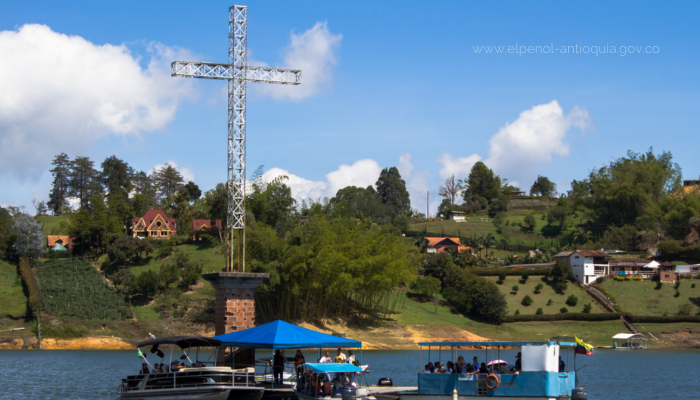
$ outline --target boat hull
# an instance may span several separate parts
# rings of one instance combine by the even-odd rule
[[[407,393],[398,393],[399,400],[450,400],[454,398],[453,395],[439,395],[429,394]],[[466,395],[458,395],[459,400],[485,400],[489,399],[493,400],[494,396]],[[526,396],[524,397],[508,397],[520,400],[561,400],[563,397],[554,397],[550,396],[538,397],[532,397]]]
[[[225,400],[229,399],[234,400],[261,400],[265,390],[245,390],[237,389],[233,390],[229,387],[214,388],[193,389],[174,389],[134,391],[120,394],[120,399],[139,400]]]

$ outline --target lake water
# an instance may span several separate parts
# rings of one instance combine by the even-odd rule
[[[116,399],[115,391],[123,376],[136,373],[140,364],[135,351],[72,351],[6,350],[0,352],[0,399]],[[597,350],[594,356],[577,356],[577,368],[585,367],[580,371],[579,378],[588,392],[588,398],[597,400],[684,399],[700,399],[700,350],[651,350],[633,351]],[[420,356],[424,365],[427,361],[428,352],[424,350],[421,355],[418,351],[362,351],[363,364],[369,364],[371,369],[371,382],[375,384],[380,377],[392,377],[395,385],[415,386],[416,373],[420,368]],[[482,350],[457,351],[470,361],[474,355],[484,362],[486,352]],[[453,359],[450,352],[439,353],[431,351],[430,361]],[[505,350],[500,353],[501,358],[514,363],[516,350]],[[306,358],[310,360],[315,357],[315,352],[306,352]],[[573,367],[573,353],[570,353],[570,367]],[[261,352],[257,356],[267,356]]]

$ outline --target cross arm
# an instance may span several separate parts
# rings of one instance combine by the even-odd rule
[[[171,76],[214,79],[244,79],[250,82],[256,82],[297,85],[301,83],[301,70],[285,69],[266,67],[247,66],[243,75],[244,67],[238,67],[231,64],[223,64],[200,62],[192,62],[176,61],[171,64]]]

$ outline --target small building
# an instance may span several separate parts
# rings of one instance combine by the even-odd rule
[[[628,276],[635,277],[640,276],[644,279],[650,279],[657,274],[658,268],[658,263],[644,259],[628,258],[612,260],[609,263],[610,269],[610,273],[615,276],[620,276],[624,277]]]
[[[53,248],[57,245],[60,245],[68,250],[72,250],[72,238],[67,235],[47,235],[47,248]]]
[[[671,262],[664,262],[659,265],[659,280],[663,283],[675,283],[676,279],[676,265]]]
[[[428,242],[427,246],[423,250],[424,253],[437,253],[446,252],[451,249],[458,252],[467,251],[471,251],[471,247],[462,245],[460,239],[455,237],[441,237],[443,238],[435,237],[427,237],[425,238]]]
[[[163,210],[157,209],[150,209],[141,217],[137,217],[133,219],[133,237],[143,238],[150,237],[158,239],[168,239],[177,234],[176,220],[167,216]]]
[[[617,340],[613,344],[614,349],[647,349],[647,337],[641,334],[620,333],[612,337],[613,340]],[[620,342],[618,345],[618,339]]]
[[[603,277],[609,274],[609,265],[605,262],[605,258],[608,256],[605,252],[598,250],[575,250],[570,254],[568,258],[573,270],[574,278],[581,283],[585,285],[592,283],[600,277]]]
[[[465,212],[461,211],[451,211],[449,212],[448,213],[448,219],[455,220],[465,220]]]
[[[572,251],[562,251],[554,256],[555,259],[558,259],[567,261],[569,260],[569,256],[574,252]]]
[[[209,233],[218,235],[222,228],[221,220],[203,219],[192,219],[192,230],[193,240],[201,240],[201,234]]]
[[[311,217],[309,216],[296,216],[296,217],[300,224],[304,224],[308,222],[310,222],[309,221]]]

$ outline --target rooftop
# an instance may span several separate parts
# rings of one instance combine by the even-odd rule
[[[568,347],[575,347],[577,343],[573,342],[543,341],[472,341],[468,341],[464,342],[420,342],[418,346],[460,346],[471,347],[478,346],[499,347],[518,346],[533,345],[537,346],[546,345],[558,345]]]

